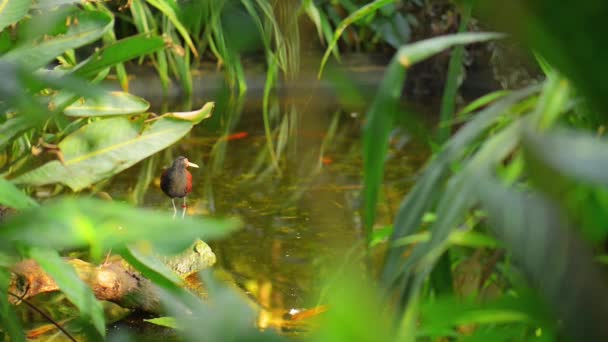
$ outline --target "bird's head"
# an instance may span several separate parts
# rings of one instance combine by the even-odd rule
[[[187,167],[191,167],[198,168],[200,167],[196,164],[189,162],[189,161],[186,157],[182,156],[180,156],[174,161],[173,166],[174,167],[186,169]]]

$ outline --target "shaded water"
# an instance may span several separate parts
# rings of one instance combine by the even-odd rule
[[[284,127],[275,131],[274,147],[279,146],[278,167],[274,167],[268,150],[260,99],[254,96],[240,103],[234,99],[219,97],[214,117],[196,126],[189,136],[147,162],[141,163],[116,177],[104,190],[117,200],[129,200],[141,206],[172,212],[170,200],[160,191],[158,177],[175,156],[184,155],[202,167],[192,170],[194,181],[193,191],[188,198],[188,215],[239,216],[244,223],[243,229],[224,240],[209,243],[219,259],[216,268],[223,270],[252,298],[265,309],[259,316],[259,327],[283,327],[282,319],[290,310],[311,308],[319,303],[319,296],[324,282],[331,278],[335,265],[362,246],[361,201],[359,197],[362,177],[361,136],[362,116],[352,109],[347,111],[333,100],[320,96],[275,98],[273,127]],[[391,223],[393,213],[428,154],[422,143],[413,141],[402,131],[393,137],[386,172],[385,186],[379,208],[379,222]],[[165,108],[153,108],[158,112],[196,108],[205,101],[195,101],[191,103],[160,104]],[[149,187],[141,184],[146,175],[151,175]]]

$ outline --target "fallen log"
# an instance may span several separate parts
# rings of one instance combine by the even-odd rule
[[[66,260],[76,271],[80,279],[89,285],[97,299],[109,301],[117,304],[124,308],[158,314],[161,310],[158,288],[148,279],[144,277],[119,256],[112,256],[107,262],[101,265],[97,265],[78,259],[70,259]],[[20,298],[10,297],[10,301],[15,305],[21,300],[26,299],[42,293],[51,292],[60,290],[55,281],[33,260],[25,260],[13,266],[11,282],[8,290]],[[176,256],[160,258],[165,264],[183,279],[194,273],[212,266],[216,261],[215,256],[207,244],[198,239],[190,248]]]

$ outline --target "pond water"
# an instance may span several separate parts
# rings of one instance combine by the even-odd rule
[[[262,100],[256,92],[250,92],[247,98],[239,100],[223,94],[211,97],[217,104],[212,118],[199,124],[187,137],[165,151],[115,177],[103,190],[116,200],[126,200],[141,206],[172,212],[171,202],[161,191],[158,184],[162,168],[168,166],[176,156],[183,155],[200,165],[201,169],[191,169],[194,180],[193,192],[188,196],[188,215],[239,216],[244,223],[244,228],[224,240],[209,242],[219,260],[215,267],[225,273],[246,293],[264,309],[257,322],[261,328],[272,327],[288,330],[283,319],[290,311],[310,309],[319,304],[319,296],[324,284],[331,276],[335,266],[362,247],[361,201],[359,197],[362,179],[361,134],[363,108],[349,108],[321,90],[304,96],[291,96],[289,91],[271,101],[271,125],[275,127],[273,144],[278,162],[274,164],[270,154],[264,128]],[[403,132],[396,132],[391,141],[391,150],[386,165],[386,178],[379,209],[379,222],[391,223],[393,212],[410,186],[428,154],[425,144],[416,141]],[[156,113],[200,107],[206,101],[202,98],[184,102],[175,100],[170,103],[156,103],[153,109]]]

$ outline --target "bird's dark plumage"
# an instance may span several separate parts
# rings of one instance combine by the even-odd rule
[[[184,157],[178,157],[173,163],[171,167],[162,174],[160,185],[163,192],[168,196],[172,198],[182,198],[192,191],[192,174],[187,170],[187,166],[189,166],[188,160]]]

